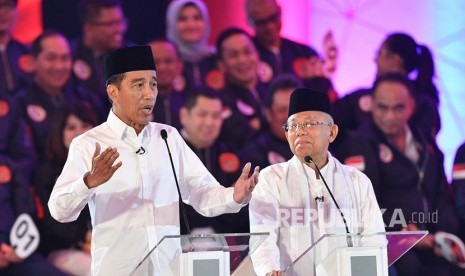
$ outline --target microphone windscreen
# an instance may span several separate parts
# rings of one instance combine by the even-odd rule
[[[160,132],[162,139],[166,140],[167,138],[167,131],[164,129],[163,128]]]
[[[308,156],[308,155],[304,157],[304,161],[308,163],[310,163],[314,160],[310,157],[312,156]]]

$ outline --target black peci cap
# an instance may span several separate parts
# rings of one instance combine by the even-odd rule
[[[105,76],[106,82],[111,76],[131,71],[148,70],[156,70],[155,64],[150,46],[132,46],[130,47],[122,48],[115,50],[111,52],[106,55],[104,60]]]
[[[291,95],[290,100],[288,117],[296,113],[306,111],[319,111],[324,112],[331,115],[331,106],[329,98],[327,94],[314,90],[306,88],[297,88]]]

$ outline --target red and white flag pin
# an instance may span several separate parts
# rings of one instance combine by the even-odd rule
[[[346,165],[354,167],[361,171],[363,171],[365,168],[365,163],[364,156],[360,155],[356,155],[358,156],[354,156],[346,158],[344,162]]]

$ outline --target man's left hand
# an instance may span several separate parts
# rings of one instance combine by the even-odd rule
[[[256,166],[253,173],[249,178],[251,168],[251,164],[250,162],[245,165],[241,174],[234,186],[234,193],[233,198],[235,202],[241,204],[248,203],[251,197],[253,189],[258,182],[259,168],[260,167]]]

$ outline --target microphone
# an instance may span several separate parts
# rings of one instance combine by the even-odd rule
[[[312,163],[315,167],[325,186],[337,208],[340,214],[345,226],[346,232],[348,234],[350,234],[346,220],[343,213],[334,197],[318,167],[311,157],[312,156],[306,156],[304,157],[304,161],[308,163]],[[347,236],[347,243],[348,247],[353,247],[353,244],[351,236]],[[322,196],[320,201],[324,201],[324,197]],[[316,197],[315,200],[319,199],[320,198]]]
[[[183,205],[180,189],[173,162],[172,157],[169,146],[167,142],[167,131],[163,128],[160,132],[160,134],[162,138],[165,142],[168,152],[174,177],[180,202],[181,213],[182,213],[183,218],[187,231],[188,235],[191,232],[186,213],[184,203]]]
[[[146,151],[142,146],[136,151],[136,154],[143,155]]]

